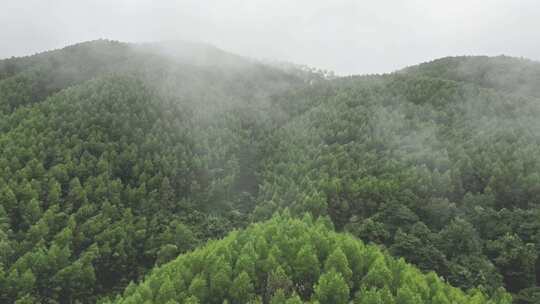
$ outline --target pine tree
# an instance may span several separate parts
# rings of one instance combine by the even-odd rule
[[[436,304],[449,304],[451,303],[446,296],[442,290],[437,290],[436,294],[433,297],[431,303]],[[482,301],[478,302],[480,303],[484,302]]]
[[[170,261],[175,258],[178,254],[178,249],[175,245],[171,244],[166,244],[161,247],[157,254],[156,263],[158,265],[160,265]]]
[[[86,194],[78,178],[76,177],[70,181],[69,188],[69,192],[66,199],[69,208],[77,209],[82,205],[87,202],[87,199]]]
[[[349,288],[346,282],[340,273],[339,273],[334,270],[329,271],[321,275],[317,284],[315,287],[314,299],[316,299],[321,304],[344,304],[348,303],[349,299]]]
[[[248,274],[244,271],[238,275],[234,280],[231,287],[229,292],[234,304],[248,303],[252,299],[254,298],[254,287]]]
[[[305,244],[299,251],[294,262],[293,268],[295,277],[294,279],[298,286],[297,292],[304,298],[311,294],[313,284],[318,281],[320,270],[320,266],[319,261],[311,245]]]
[[[403,286],[398,288],[397,293],[396,300],[396,304],[407,304],[422,303],[422,299],[421,299],[419,294],[414,293],[408,286]]]
[[[200,301],[205,302],[207,298],[208,294],[208,289],[207,284],[205,278],[201,275],[197,275],[192,281],[190,285],[188,290],[189,294],[195,297]]]
[[[252,245],[248,244],[242,248],[241,252],[242,252],[237,261],[234,270],[237,275],[241,274],[242,272],[246,272],[252,280],[256,278],[256,265],[257,255]]]
[[[55,179],[51,179],[49,182],[47,194],[47,201],[49,205],[58,204],[60,203],[61,193],[61,186]]]
[[[476,231],[472,225],[467,221],[458,217],[450,223],[447,227],[440,231],[439,236],[441,240],[444,240],[443,248],[445,253],[449,259],[463,255],[478,255],[481,250],[481,245]]]
[[[362,289],[356,293],[354,304],[385,304],[382,299],[381,295],[378,291],[377,289],[373,288],[369,289]]]
[[[222,258],[216,261],[217,265],[213,267],[210,276],[210,289],[211,299],[215,302],[221,302],[217,300],[226,298],[227,293],[231,286],[232,274],[232,270],[230,265]]]
[[[12,189],[6,186],[4,186],[0,191],[0,206],[3,206],[5,210],[8,214],[13,214],[17,205],[17,199],[15,194],[12,190]]]
[[[303,303],[300,297],[295,293],[291,296],[291,297],[286,300],[285,304],[303,304]]]
[[[162,181],[160,187],[160,198],[162,206],[165,206],[167,209],[172,211],[174,207],[174,191],[171,186],[169,179],[166,176]]]
[[[385,287],[385,288],[381,289],[371,288],[369,289],[363,288],[357,292],[356,291],[354,302],[356,304],[397,304],[397,298],[395,298],[389,289]],[[420,303],[422,302],[417,302]]]
[[[278,289],[273,294],[269,303],[272,304],[282,304],[286,303],[286,297],[285,293],[282,289]]]
[[[176,290],[172,280],[165,280],[161,286],[160,286],[159,290],[155,299],[155,302],[160,303],[165,303],[169,301],[170,300],[175,300],[177,295],[176,294]]]
[[[368,272],[362,281],[362,286],[368,288],[374,287],[377,288],[383,288],[391,283],[392,275],[385,262],[384,257],[380,256],[371,264]]]
[[[19,277],[18,275],[16,283],[17,289],[17,293],[21,296],[32,294],[32,290],[34,289],[36,282],[36,278],[33,272],[29,269],[25,270]],[[11,278],[11,273],[10,276]]]
[[[193,248],[197,245],[197,239],[192,230],[186,225],[182,223],[177,223],[174,227],[174,240],[176,245],[180,252],[185,252]]]
[[[271,272],[268,278],[266,289],[266,294],[270,296],[274,294],[276,291],[280,290],[285,293],[289,293],[293,286],[293,282],[289,278],[281,266],[277,266],[277,268]]]
[[[327,273],[333,269],[341,274],[348,284],[351,289],[352,287],[352,271],[349,267],[349,264],[347,258],[340,247],[337,247],[330,255],[325,262],[324,269]]]
[[[197,297],[193,295],[189,297],[184,301],[184,304],[199,304],[201,303]]]

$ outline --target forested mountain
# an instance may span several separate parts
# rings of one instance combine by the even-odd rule
[[[116,42],[94,41],[26,58],[3,60],[0,84],[0,221],[0,302],[24,301],[50,303],[95,302],[98,296],[120,290],[132,280],[136,280],[157,263],[162,263],[208,239],[222,236],[231,229],[245,224],[257,187],[254,171],[257,144],[254,139],[265,129],[267,117],[262,115],[267,96],[305,82],[298,78],[268,67],[246,61],[232,69],[214,66],[190,65],[162,55],[149,53],[148,49]]]
[[[277,215],[271,221],[251,225],[247,230],[234,232],[222,240],[211,242],[199,249],[181,256],[169,263],[156,269],[139,285],[130,285],[114,303],[122,304],[133,303],[268,303],[277,304],[310,303],[331,304],[338,303],[385,304],[398,303],[409,304],[434,303],[511,304],[511,296],[498,289],[491,299],[477,289],[470,290],[466,293],[445,283],[433,272],[424,275],[417,269],[399,259],[392,258],[375,246],[367,245],[350,235],[335,233],[330,227],[331,223],[320,218],[314,223],[310,216],[305,216],[303,220],[293,219],[286,215]]]
[[[348,303],[505,303],[509,301],[502,287],[513,294],[514,303],[537,303],[540,299],[540,96],[540,63],[507,57],[454,57],[410,67],[392,74],[332,78],[307,69],[267,65],[202,44],[172,42],[153,44],[130,44],[101,39],[27,57],[0,60],[0,303],[90,303],[112,301],[131,303],[176,301],[180,303],[244,303],[248,300],[266,303]],[[363,280],[372,268],[386,268],[374,284]],[[268,290],[272,275],[279,276],[278,288]],[[307,281],[302,275],[316,271]],[[270,218],[286,209],[288,214]],[[317,263],[308,263],[315,254]]]
[[[482,56],[463,56],[461,57],[448,57],[404,69],[403,73],[467,82],[471,82],[482,87],[495,89],[513,93],[540,97],[540,89],[538,85],[540,81],[540,63],[522,58],[516,58],[505,56],[492,57]]]
[[[536,99],[504,94],[463,83],[431,78],[391,75],[372,79],[358,78],[344,79],[327,89],[320,101],[310,97],[310,90],[285,99],[308,100],[308,110],[293,110],[304,113],[289,122],[274,134],[271,157],[266,160],[259,202],[254,214],[257,219],[269,217],[274,210],[287,206],[299,214],[308,211],[316,215],[330,215],[338,229],[345,229],[363,239],[386,245],[394,253],[416,263],[424,270],[435,270],[457,286],[470,287],[480,284],[489,289],[504,284],[511,292],[535,286],[537,246],[540,228],[539,208],[540,161],[539,130],[540,101]]]

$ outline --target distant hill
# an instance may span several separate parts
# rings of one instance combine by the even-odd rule
[[[506,92],[540,97],[540,89],[538,85],[540,82],[540,62],[519,58],[504,56],[493,57],[481,56],[464,56],[460,57],[449,57],[407,68],[402,71],[404,73],[441,78],[458,81],[474,83],[482,87],[502,90]]]

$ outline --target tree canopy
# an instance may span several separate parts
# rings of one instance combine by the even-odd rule
[[[472,289],[465,292],[449,285],[433,272],[425,274],[402,259],[394,258],[374,245],[367,245],[349,234],[334,232],[324,219],[313,220],[311,216],[306,216],[302,219],[295,219],[285,212],[265,222],[250,225],[247,229],[233,232],[223,239],[211,242],[191,252],[183,254],[174,260],[157,268],[138,285],[131,285],[111,303],[186,303],[192,301],[203,303],[304,303],[336,304],[343,303],[489,303],[497,304],[511,303],[511,297],[500,288],[491,299],[478,289]],[[229,289],[212,289],[216,269],[233,269],[222,273],[230,284]],[[303,266],[298,264],[298,257],[311,254],[316,258],[311,266],[312,271],[307,275]],[[255,273],[251,275],[242,267],[246,254],[255,264]],[[245,248],[255,248],[262,242],[272,245],[272,250],[259,253]],[[326,248],[314,246],[305,244],[328,244]],[[270,263],[275,272],[265,271]],[[334,248],[331,253],[326,252],[327,248]]]
[[[0,303],[96,303],[125,291],[126,299],[150,299],[157,302],[206,303],[211,301],[281,303],[354,301],[360,303],[451,303],[459,292],[442,291],[432,286],[445,282],[461,290],[470,303],[508,301],[502,287],[512,294],[516,304],[538,303],[540,290],[540,62],[507,57],[447,57],[384,75],[338,77],[293,65],[264,64],[208,46],[188,43],[136,44],[97,40],[26,57],[0,60]],[[190,257],[208,241],[221,238],[252,223],[268,220],[286,208],[291,217],[271,220],[260,227],[274,227],[266,234],[256,234],[257,224],[248,229],[258,237],[250,240],[244,232],[234,232],[222,241],[208,243],[201,251],[234,238],[237,246],[212,255],[216,261]],[[153,269],[165,269],[178,256],[191,261],[180,276],[157,287],[142,281]],[[422,286],[399,282],[394,261],[412,263]],[[317,225],[304,220],[309,235],[291,235],[279,226],[296,227],[294,219],[305,217],[319,218]],[[351,242],[338,243],[323,226],[333,228]],[[383,256],[366,264],[365,256],[354,253],[360,250]]]

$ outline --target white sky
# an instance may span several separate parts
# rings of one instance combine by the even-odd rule
[[[333,70],[340,74],[360,74],[386,72],[440,57],[455,55],[498,55],[503,54],[540,60],[540,2],[536,0],[381,0],[371,1],[349,0],[114,0],[0,0],[0,58],[24,55],[60,47],[77,42],[102,38],[133,42],[168,40],[185,40],[208,42],[228,51],[257,58],[283,60]]]

